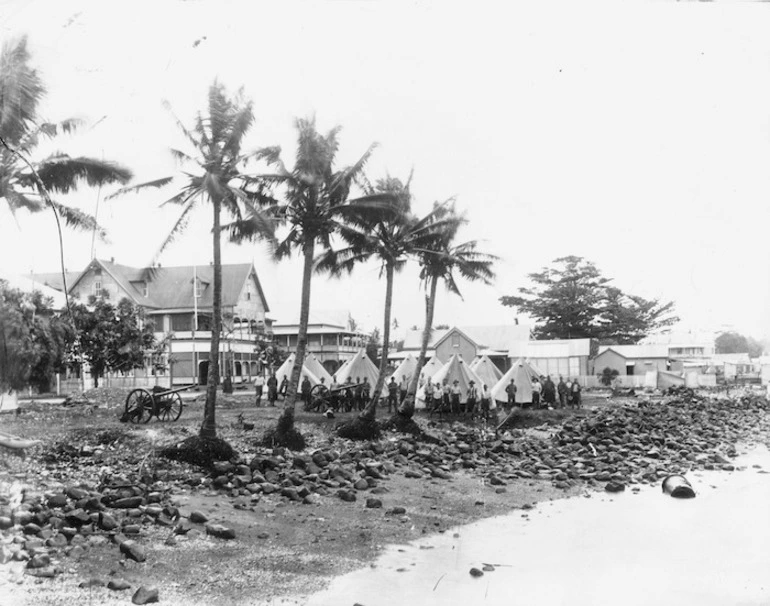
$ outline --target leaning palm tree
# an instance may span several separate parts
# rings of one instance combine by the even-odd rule
[[[383,346],[377,383],[374,387],[372,398],[360,416],[366,419],[373,419],[376,414],[376,406],[383,388],[388,361],[394,277],[404,266],[410,256],[414,256],[418,250],[431,247],[448,226],[442,207],[438,207],[420,220],[411,211],[410,176],[405,185],[398,179],[389,177],[378,180],[374,187],[364,181],[364,189],[368,196],[392,196],[392,203],[379,212],[368,212],[362,216],[353,216],[339,228],[339,234],[347,246],[337,250],[328,250],[317,259],[316,270],[327,271],[334,276],[339,276],[344,272],[351,273],[356,265],[374,258],[381,262],[380,275],[385,275],[385,297],[383,327]]]
[[[262,191],[248,188],[240,167],[252,159],[259,159],[265,152],[261,150],[247,154],[242,153],[243,140],[254,121],[252,101],[244,99],[242,89],[230,98],[223,85],[216,81],[209,87],[207,115],[197,114],[192,130],[188,130],[177,120],[178,126],[196,155],[192,156],[177,149],[171,149],[173,156],[185,165],[184,180],[178,192],[162,204],[181,205],[180,215],[156,254],[154,260],[182,233],[192,213],[207,200],[213,208],[212,229],[214,279],[213,284],[213,313],[204,416],[199,433],[200,438],[210,440],[216,439],[216,391],[219,380],[219,346],[222,323],[221,216],[223,209],[237,220],[250,219],[254,233],[266,239],[273,239],[273,221],[261,207],[261,203],[266,199]],[[165,186],[175,179],[171,176],[122,189],[111,197],[145,189]]]
[[[412,418],[415,408],[415,400],[420,374],[424,365],[432,329],[438,282],[443,281],[448,291],[462,297],[456,282],[455,273],[469,281],[480,281],[486,284],[491,284],[494,274],[492,266],[498,257],[478,251],[478,241],[470,241],[460,244],[452,244],[458,229],[467,220],[454,214],[456,221],[447,223],[443,237],[435,241],[436,246],[423,248],[420,252],[421,268],[420,278],[426,290],[426,313],[420,352],[415,371],[408,388],[407,396],[399,411],[399,415]]]
[[[338,170],[334,165],[338,148],[339,126],[324,135],[317,131],[314,118],[295,120],[298,142],[294,167],[289,171],[280,158],[280,150],[274,149],[265,157],[276,172],[255,177],[251,183],[259,187],[281,186],[284,190],[284,199],[276,215],[286,224],[288,231],[275,249],[276,259],[282,259],[299,250],[303,261],[300,314],[295,359],[287,390],[284,408],[275,431],[267,432],[266,441],[299,449],[305,441],[294,427],[294,413],[298,386],[306,351],[312,276],[316,247],[331,248],[331,239],[348,220],[365,215],[367,211],[380,212],[391,196],[373,195],[351,200],[350,193],[356,179],[362,172],[375,147],[371,145],[359,160],[352,165]],[[231,235],[236,240],[248,239],[254,231],[248,220],[232,226]]]
[[[38,106],[47,91],[36,69],[31,68],[26,36],[16,41],[5,44],[0,55],[0,198],[4,199],[13,216],[20,210],[36,213],[50,209],[54,215],[58,231],[63,288],[69,310],[69,302],[64,264],[63,240],[60,219],[70,226],[105,234],[90,215],[52,199],[50,192],[67,193],[77,187],[83,179],[90,186],[129,182],[132,175],[130,170],[111,162],[84,157],[73,158],[59,151],[41,160],[35,160],[35,151],[42,138],[52,138],[61,133],[73,132],[81,122],[73,119],[51,124],[38,119]]]

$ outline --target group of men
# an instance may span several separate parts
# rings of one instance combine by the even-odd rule
[[[369,400],[371,391],[371,385],[367,377],[361,378],[357,377],[354,383],[352,377],[348,377],[345,382],[341,384],[337,382],[336,375],[332,375],[332,383],[327,388],[325,378],[321,376],[320,383],[324,389],[330,390],[329,405],[335,410],[341,409],[347,412],[354,410],[363,410]],[[301,381],[300,391],[305,408],[311,403],[312,384],[306,374]]]
[[[424,389],[426,407],[430,412],[430,414],[447,412],[475,416],[479,411],[484,419],[488,419],[491,412],[497,408],[492,396],[489,388],[485,383],[480,390],[472,379],[469,383],[464,395],[459,380],[454,380],[450,386],[445,378],[442,383],[437,382],[433,383],[429,377]]]
[[[582,407],[581,396],[582,389],[577,379],[569,379],[565,382],[563,377],[559,376],[559,383],[555,385],[550,376],[532,378],[532,398],[531,403],[525,402],[521,404],[523,408],[531,407],[536,408],[564,408],[568,407],[578,408]],[[508,397],[507,407],[515,406],[517,389],[512,378],[505,390]]]
[[[287,377],[284,377],[279,387],[275,373],[271,373],[266,381],[263,374],[259,373],[255,377],[253,381],[256,393],[256,401],[255,403],[257,407],[261,406],[261,402],[265,386],[267,386],[267,399],[269,406],[274,406],[280,394],[284,399],[288,388],[288,382]]]

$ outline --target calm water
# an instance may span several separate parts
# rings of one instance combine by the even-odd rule
[[[770,604],[770,472],[770,453],[762,446],[736,461],[744,471],[695,473],[688,476],[698,494],[694,500],[678,500],[662,494],[660,487],[643,488],[640,493],[604,494],[540,504],[534,510],[486,520],[408,545],[390,547],[377,561],[375,566],[334,579],[329,589],[312,597],[308,603],[314,606],[351,606],[358,601],[362,606],[411,605],[509,605],[692,604],[705,605]],[[486,563],[495,564],[495,570],[475,579],[469,575],[469,569]]]

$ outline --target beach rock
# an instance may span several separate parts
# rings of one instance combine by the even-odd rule
[[[236,538],[235,531],[232,529],[220,524],[207,524],[205,527],[207,534],[215,537],[227,540],[231,540]]]
[[[159,601],[159,593],[157,589],[153,588],[148,588],[144,586],[141,586],[132,597],[132,603],[139,605],[150,603],[154,603]]]
[[[111,579],[107,584],[107,588],[114,591],[121,591],[126,590],[131,588],[131,584],[124,579]]]
[[[376,498],[371,498],[371,497],[366,499],[366,508],[374,509],[375,508],[382,508],[383,505],[381,500]]]
[[[337,491],[337,496],[342,500],[348,502],[354,502],[357,498],[355,492],[351,490],[347,489],[341,489]]]
[[[626,487],[623,483],[615,481],[609,481],[605,486],[605,491],[612,493],[615,493],[624,491]]]
[[[121,552],[129,558],[137,562],[144,562],[146,559],[146,552],[144,547],[133,540],[126,540],[121,542],[119,547]]]

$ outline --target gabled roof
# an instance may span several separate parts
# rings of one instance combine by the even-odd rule
[[[444,335],[439,339],[435,341],[435,346],[436,348],[444,341],[452,335],[456,333],[461,335],[473,344],[474,346],[478,347],[479,344],[473,339],[460,329],[457,327],[452,327],[444,333]]]
[[[530,326],[511,324],[509,325],[482,325],[461,326],[453,327],[458,329],[481,349],[488,349],[500,351],[508,351],[513,341],[528,340],[530,332]],[[419,350],[422,342],[422,329],[407,330],[403,346],[403,350]],[[445,338],[452,328],[447,329],[434,329],[428,345],[429,349],[435,349],[436,344]]]
[[[28,276],[0,275],[0,280],[6,281],[9,287],[27,293],[40,292],[43,296],[52,299],[53,310],[62,310],[66,308],[66,300],[62,292]]]
[[[99,259],[95,259],[71,281],[68,275],[68,288],[72,291],[82,278],[95,269],[100,268],[111,276],[136,303],[152,309],[191,309],[195,308],[193,277],[197,277],[204,287],[196,305],[199,309],[213,308],[213,265],[142,268],[137,268]],[[270,311],[253,264],[222,264],[222,306],[233,306],[237,304],[244,286],[249,276],[253,275],[258,292],[266,312]],[[56,279],[56,274],[35,274],[35,280],[41,280],[55,288],[61,289],[61,275]],[[147,281],[148,297],[131,283]]]
[[[662,344],[637,344],[635,345],[621,345],[599,346],[598,353],[601,354],[610,349],[621,356],[627,359],[658,358],[669,358],[669,349],[668,345]]]

